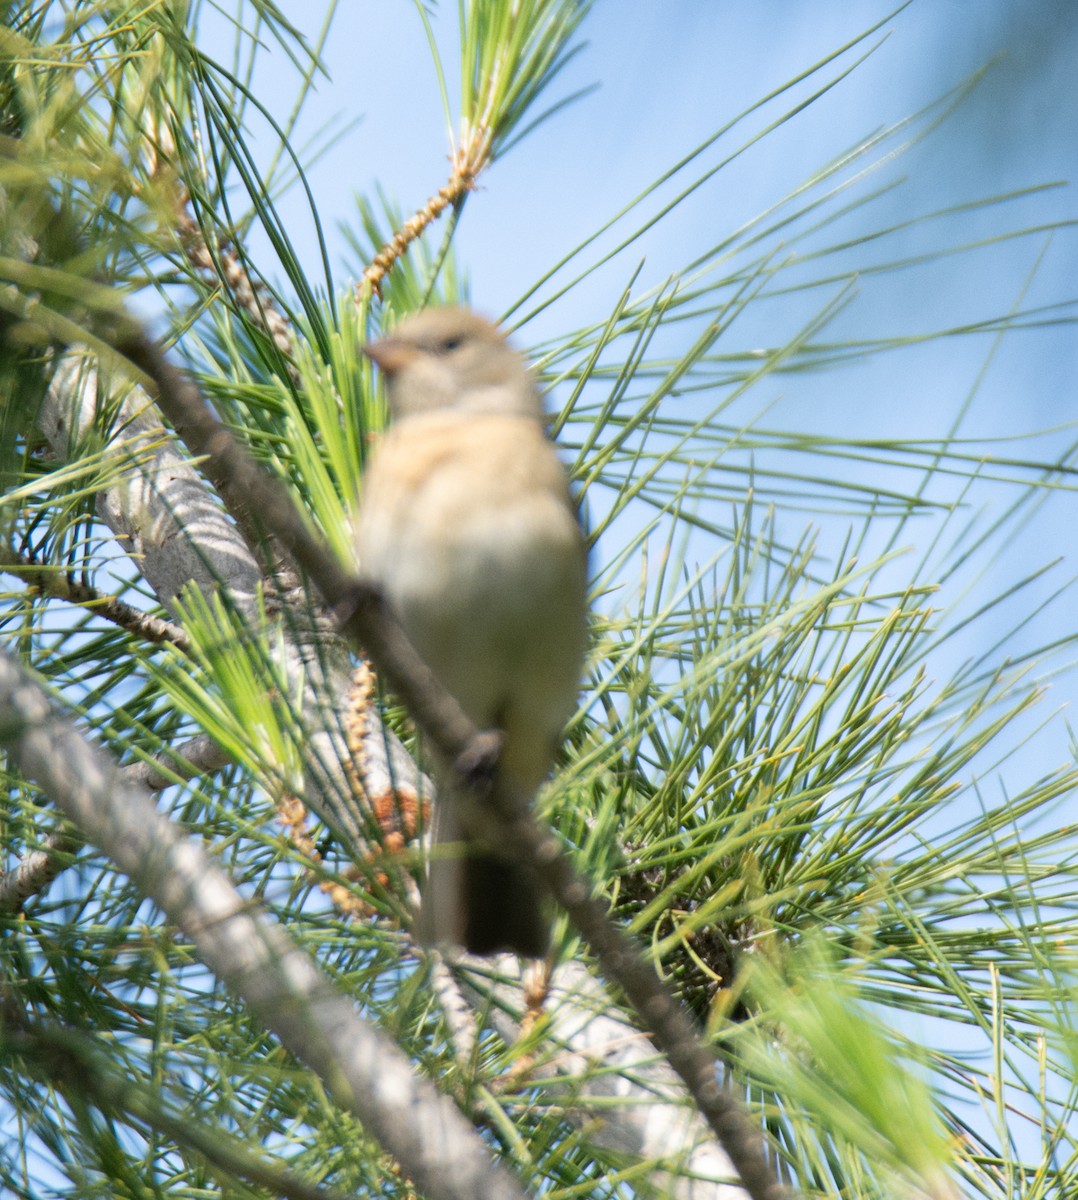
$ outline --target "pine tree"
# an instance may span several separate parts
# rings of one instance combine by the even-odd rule
[[[1076,1191],[1073,982],[1076,837],[1065,807],[1078,775],[1072,764],[1014,784],[1004,767],[1039,718],[1043,679],[1074,644],[1071,628],[1016,657],[1006,636],[942,677],[948,642],[1025,590],[950,600],[970,561],[1004,553],[1049,491],[1073,488],[1074,448],[1058,435],[1039,459],[1016,445],[814,437],[741,420],[742,403],[770,386],[876,355],[971,332],[965,326],[865,345],[830,333],[866,263],[847,232],[899,151],[929,135],[955,99],[868,137],[741,228],[712,231],[655,287],[629,263],[638,239],[756,137],[730,120],[538,280],[525,280],[506,322],[535,365],[588,520],[595,561],[591,647],[584,689],[534,830],[509,831],[560,901],[550,964],[437,955],[411,932],[433,791],[423,764],[469,740],[414,678],[377,599],[351,591],[351,520],[368,447],[385,416],[363,343],[423,304],[471,300],[457,230],[484,217],[475,191],[496,159],[528,153],[527,133],[578,97],[563,87],[590,5],[580,0],[461,0],[456,41],[449,11],[400,10],[427,28],[452,132],[449,176],[413,216],[382,194],[363,198],[346,238],[357,266],[346,286],[309,279],[277,206],[283,189],[303,189],[311,162],[285,125],[267,168],[250,130],[269,113],[251,80],[266,55],[299,67],[298,113],[318,76],[319,53],[270,0],[244,0],[228,48],[202,44],[199,3],[8,0],[0,56],[0,469],[1,473],[0,727],[7,798],[0,968],[0,1183],[11,1196],[742,1196],[748,1195],[1049,1197]],[[873,28],[750,108],[783,123],[840,82],[879,31]],[[591,322],[537,344],[532,321],[612,263],[625,269],[619,296]],[[792,290],[819,301],[797,327],[763,348],[740,341],[743,314]],[[1070,317],[1064,310],[1001,313],[976,329],[998,334]],[[987,481],[1007,498],[986,521],[964,501]],[[459,53],[460,103],[448,100],[449,55]],[[886,277],[904,263],[875,256],[869,269]]]

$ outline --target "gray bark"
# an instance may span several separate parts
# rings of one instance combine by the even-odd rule
[[[526,1192],[492,1160],[487,1147],[449,1099],[415,1074],[411,1064],[386,1036],[356,1014],[349,999],[335,990],[311,959],[239,893],[202,846],[157,811],[149,791],[128,782],[106,753],[92,746],[53,711],[40,687],[7,655],[0,652],[0,738],[13,764],[51,798],[92,842],[105,852],[191,939],[205,963],[297,1057],[316,1071],[338,1103],[351,1110],[389,1151],[420,1190],[435,1200],[522,1200]]]

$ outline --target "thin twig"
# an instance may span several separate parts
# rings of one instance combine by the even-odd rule
[[[421,234],[451,206],[459,205],[466,195],[476,187],[476,176],[481,167],[462,159],[455,167],[447,183],[395,232],[392,237],[379,251],[365,270],[356,291],[356,298],[358,302],[374,294],[380,294],[382,282],[395,263]]]
[[[43,563],[30,555],[10,547],[0,546],[0,571],[14,575],[46,595],[90,610],[114,624],[155,644],[170,643],[185,653],[190,653],[190,644],[186,634],[178,625],[144,612],[113,595],[105,593],[60,568]]]
[[[604,905],[595,899],[549,830],[543,829],[496,769],[496,738],[476,729],[415,651],[380,594],[356,581],[307,526],[283,485],[262,471],[248,451],[217,421],[192,382],[168,362],[160,347],[132,324],[116,348],[149,377],[157,391],[158,404],[192,454],[205,459],[204,468],[237,520],[263,529],[291,553],[341,619],[342,629],[358,644],[403,701],[435,752],[449,765],[470,764],[461,787],[466,831],[497,845],[509,840],[524,865],[543,881],[596,955],[606,977],[622,988],[657,1048],[666,1055],[729,1157],[751,1200],[776,1200],[789,1194],[777,1181],[763,1150],[762,1138],[732,1095],[719,1082],[714,1054],[700,1039],[684,1010],[630,940],[610,921]]]
[[[60,830],[48,835],[40,848],[26,852],[14,867],[0,874],[0,916],[9,916],[22,910],[29,899],[45,891],[60,873],[70,865],[83,842],[72,830]],[[231,761],[228,755],[204,733],[179,747],[169,750],[153,759],[133,763],[121,770],[125,782],[158,791],[181,780],[219,770]]]

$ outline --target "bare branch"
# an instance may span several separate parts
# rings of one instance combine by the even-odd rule
[[[396,1159],[418,1188],[435,1200],[522,1200],[525,1194],[513,1178],[490,1159],[488,1149],[451,1102],[420,1077],[390,1039],[356,1015],[351,999],[337,992],[309,958],[275,924],[249,905],[198,842],[185,836],[156,809],[146,789],[130,785],[104,752],[86,743],[70,725],[53,712],[42,689],[6,654],[0,654],[0,739],[15,766],[42,789],[196,944],[200,958],[290,1050],[318,1074],[337,1103],[353,1112]]]
[[[124,780],[130,784],[143,786],[152,792],[160,791],[176,782],[219,771],[231,762],[230,757],[207,735],[201,734],[178,746],[161,753],[153,759],[136,762],[123,768]]]
[[[615,926],[549,831],[543,828],[496,770],[496,741],[475,728],[416,653],[380,595],[359,584],[312,533],[281,484],[263,472],[246,449],[218,422],[194,386],[136,326],[126,328],[116,347],[153,381],[160,406],[192,453],[205,458],[205,470],[237,518],[274,537],[312,579],[326,602],[341,615],[342,625],[403,700],[437,752],[449,765],[469,764],[462,781],[462,816],[469,832],[492,844],[507,846],[544,883],[597,955],[603,973],[623,990],[652,1039],[684,1083],[733,1164],[751,1200],[776,1200],[785,1194],[764,1154],[761,1136],[719,1080],[715,1056],[702,1042],[684,1010],[622,930]]]
[[[10,573],[48,596],[87,608],[111,622],[154,644],[169,643],[186,653],[190,647],[186,634],[178,625],[142,611],[114,596],[104,593],[60,568],[41,562],[32,556],[10,547],[0,547],[0,572]]]

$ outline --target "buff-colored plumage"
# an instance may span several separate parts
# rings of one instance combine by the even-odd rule
[[[406,319],[387,337],[366,349],[385,375],[392,422],[367,465],[356,538],[359,571],[382,588],[422,657],[479,727],[504,731],[502,767],[529,797],[548,774],[565,721],[575,706],[584,652],[586,609],[586,557],[577,515],[562,466],[545,432],[541,403],[524,362],[493,325],[468,310],[450,308],[427,311]],[[457,943],[478,954],[508,949],[530,957],[544,953],[548,935],[538,896],[528,879],[509,861],[463,844],[453,809],[452,788],[443,782],[436,802],[435,843],[419,928],[428,941]]]

